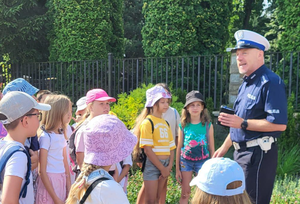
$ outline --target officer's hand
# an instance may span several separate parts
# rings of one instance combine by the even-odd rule
[[[242,123],[244,119],[236,115],[233,115],[221,112],[219,116],[218,117],[218,122],[219,120],[221,124],[229,127],[236,128],[241,128],[241,123]]]

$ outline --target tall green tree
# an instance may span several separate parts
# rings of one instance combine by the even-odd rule
[[[166,56],[220,53],[220,52],[224,51],[226,43],[229,37],[228,32],[228,27],[232,9],[232,0],[144,0],[143,11],[145,22],[142,31],[144,52],[146,56]]]
[[[123,7],[123,1],[119,0],[112,0],[108,1],[102,0],[72,0],[68,1],[58,0],[52,0],[49,4],[49,11],[52,16],[52,20],[53,24],[52,31],[49,36],[50,42],[50,60],[55,61],[93,60],[103,58],[107,58],[107,54],[111,52],[117,57],[124,55],[124,35],[122,15]]]
[[[230,41],[228,42],[228,46],[232,46],[235,45],[234,33],[238,30],[242,29],[251,30],[259,33],[263,35],[268,31],[267,26],[270,22],[270,18],[269,16],[270,12],[265,12],[264,7],[264,0],[233,0],[232,2],[233,6],[232,15],[230,21],[229,27],[230,35]]]
[[[46,27],[47,21],[47,17],[46,15],[47,9],[45,6],[46,0],[0,0],[0,29],[1,27],[0,36],[0,57],[4,54],[9,54],[11,62],[16,62],[45,61],[47,60],[49,54],[48,49],[47,31]]]
[[[299,0],[276,0],[276,9],[277,19],[280,26],[280,32],[278,36],[278,46],[279,50],[284,51],[300,51],[300,4]]]
[[[144,19],[142,13],[143,0],[124,0],[124,11],[123,15],[124,23],[124,27],[125,49],[125,56],[128,57],[142,57],[144,56],[144,52],[142,46],[142,38],[141,31],[144,23]]]

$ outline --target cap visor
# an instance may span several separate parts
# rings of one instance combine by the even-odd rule
[[[192,186],[198,185],[196,184],[199,183],[199,179],[196,175],[196,177],[194,177],[191,181],[189,185]]]
[[[261,50],[262,49],[260,49],[257,47],[253,45],[245,44],[241,44],[243,45],[239,45],[232,49],[231,52],[235,52],[239,49],[248,49],[253,48]]]
[[[203,100],[196,98],[192,98],[194,99],[189,100],[185,103],[184,108],[190,104],[197,101],[202,102],[205,104]]]
[[[111,97],[102,97],[98,99],[95,99],[95,101],[107,101],[114,102],[117,100],[115,98]]]
[[[47,104],[44,104],[38,103],[38,105],[33,108],[36,109],[44,111],[49,111],[51,108],[51,106]]]

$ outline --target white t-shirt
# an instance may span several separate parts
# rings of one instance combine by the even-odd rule
[[[164,113],[163,113],[162,117],[169,123],[173,136],[174,140],[178,135],[178,130],[180,122],[180,116],[178,112],[175,108],[169,107],[169,109]]]
[[[27,156],[22,152],[16,152],[11,156],[7,162],[5,167],[1,174],[1,177],[2,181],[5,176],[15,176],[19,177],[23,179],[22,185],[21,189],[22,188],[25,182],[25,178],[27,171]],[[30,182],[27,187],[27,193],[25,198],[20,197],[19,202],[21,204],[33,204],[34,202],[34,197],[32,179],[32,175],[30,172]],[[8,141],[0,140],[0,158],[1,158],[7,149],[13,146],[20,146],[24,148],[25,149],[23,145],[21,143],[14,141]],[[1,203],[1,199],[2,193],[1,191],[0,199],[0,203]]]
[[[106,175],[109,173],[105,172],[106,176],[103,177],[108,177],[112,180],[105,180],[98,184],[93,190],[85,202],[85,204],[96,204],[94,203],[101,204],[129,204],[129,202],[120,184],[115,181],[110,175]],[[89,180],[90,176],[87,183],[90,184],[97,178],[99,178],[100,177],[96,177],[93,179]],[[103,175],[104,170],[100,170],[102,175]]]
[[[67,144],[63,134],[58,134],[50,132],[50,133],[43,132],[40,137],[39,139],[40,149],[45,149],[48,151],[46,172],[51,173],[64,173],[65,171],[63,159],[63,149]]]
[[[126,157],[123,161],[123,165],[128,165],[132,166],[132,156],[130,155]],[[117,163],[117,167],[119,174],[120,175],[122,171],[122,168],[120,163],[121,162]],[[124,177],[119,183],[124,189],[125,180],[126,178]]]

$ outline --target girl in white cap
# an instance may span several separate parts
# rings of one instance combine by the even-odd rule
[[[143,170],[143,177],[145,189],[145,199],[146,203],[158,203],[160,198],[162,189],[165,184],[173,166],[175,143],[168,123],[162,118],[162,114],[168,110],[169,106],[169,100],[171,97],[162,86],[156,86],[147,90],[146,95],[147,100],[145,106],[145,108],[136,120],[134,131],[140,141],[135,148],[133,155],[135,161],[138,156],[141,148],[144,150],[146,157],[142,170]]]

